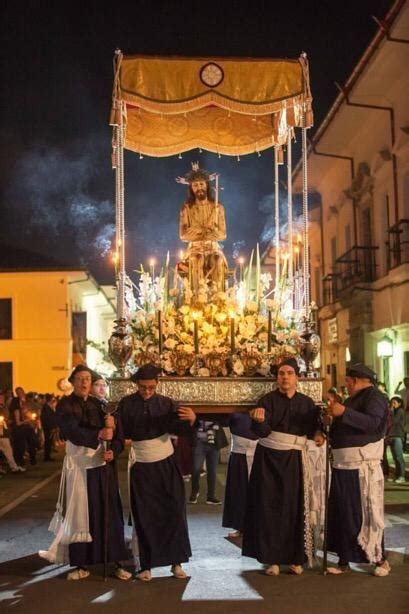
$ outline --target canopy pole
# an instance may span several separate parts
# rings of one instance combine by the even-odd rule
[[[117,316],[119,320],[125,318],[125,281],[126,277],[125,268],[125,233],[124,210],[124,139],[123,106],[123,100],[118,103],[121,105],[120,112],[121,119],[117,129],[117,157],[116,180],[116,204],[117,218],[116,222],[117,226],[117,247],[119,258],[118,289],[117,300]]]
[[[305,110],[304,108],[302,118],[302,205],[303,227],[303,279],[305,306],[305,316],[307,320],[309,318],[310,300],[310,296],[309,281],[310,277],[309,264],[309,237],[308,228],[309,224],[308,203],[308,170],[307,139],[306,116]]]
[[[287,139],[287,179],[288,211],[288,278],[291,289],[293,284],[293,222],[292,215],[293,211],[292,206],[292,148],[291,131],[289,128]]]
[[[279,222],[280,224],[279,213],[279,185],[278,152],[278,147],[277,144],[274,148],[274,177],[275,199],[275,281],[276,293],[279,287],[280,269],[280,229]]]

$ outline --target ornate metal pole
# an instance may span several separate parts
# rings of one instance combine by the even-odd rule
[[[291,288],[293,284],[293,236],[292,201],[292,137],[291,130],[288,130],[287,143],[287,179],[288,201],[288,247],[289,251],[288,256],[288,277]]]
[[[309,234],[308,193],[308,170],[307,139],[306,116],[304,110],[303,115],[302,138],[302,202],[303,230],[303,279],[305,308],[305,317],[309,319],[310,300],[309,282],[310,275],[309,268]]]
[[[125,310],[125,284],[126,280],[125,261],[124,191],[124,165],[125,109],[124,103],[120,96],[119,75],[122,53],[116,49],[114,64],[115,78],[114,83],[113,102],[110,122],[113,127],[113,166],[115,170],[115,181],[116,193],[115,198],[116,220],[116,253],[118,257],[117,290],[117,318],[115,322],[115,328],[108,342],[110,359],[117,368],[117,375],[125,378],[128,374],[126,367],[128,361],[132,354],[133,344],[133,338],[129,332]]]
[[[279,205],[279,180],[278,157],[278,147],[277,144],[274,148],[274,176],[275,198],[275,286],[277,291],[279,286],[280,270],[280,232]]]

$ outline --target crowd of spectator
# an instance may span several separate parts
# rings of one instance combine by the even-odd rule
[[[7,474],[7,466],[12,473],[17,474],[25,472],[27,462],[33,466],[37,464],[37,455],[39,451],[43,450],[43,461],[48,462],[53,461],[52,454],[53,450],[57,450],[61,443],[59,439],[55,412],[58,398],[52,394],[45,394],[33,392],[26,393],[22,387],[16,387],[14,396],[12,390],[0,391],[0,474]]]

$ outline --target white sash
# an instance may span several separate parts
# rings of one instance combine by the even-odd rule
[[[66,445],[66,454],[64,459],[58,499],[55,512],[49,526],[49,531],[55,534],[55,538],[47,551],[39,551],[40,556],[52,562],[65,564],[69,562],[69,543],[91,542],[92,538],[89,529],[87,478],[87,469],[105,465],[103,458],[103,447],[101,443],[96,450],[83,446],[77,446],[67,440]],[[64,504],[65,497],[65,515],[63,514]]]
[[[362,525],[358,538],[358,542],[367,556],[369,562],[374,563],[383,560],[382,541],[384,526],[384,477],[381,464],[383,458],[384,444],[383,439],[360,447],[333,449],[333,469],[358,470],[359,475],[362,515]]]
[[[310,496],[312,480],[308,458],[307,449],[307,437],[272,431],[266,438],[259,439],[258,443],[265,447],[276,450],[297,450],[301,451],[303,475],[304,507],[304,546],[308,561],[309,566],[312,567],[313,563],[313,538],[310,515],[311,511]]]
[[[252,466],[254,458],[255,451],[257,444],[257,440],[252,440],[247,438],[232,434],[231,441],[231,452],[238,454],[244,454],[246,457],[248,473],[248,476],[250,476]]]
[[[175,452],[168,433],[165,433],[159,437],[150,440],[136,441],[132,441],[129,456],[129,462],[131,467],[136,462],[149,463],[163,460]]]
[[[130,472],[133,465],[138,462],[145,463],[157,462],[169,457],[174,453],[174,449],[169,434],[165,433],[159,437],[150,440],[132,441],[129,452],[128,463],[128,489],[129,501],[131,501],[130,476]],[[132,536],[131,545],[136,571],[140,570],[140,552],[138,538],[131,506]]]

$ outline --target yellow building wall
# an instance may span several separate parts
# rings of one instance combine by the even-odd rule
[[[60,393],[57,388],[57,381],[68,374],[71,366],[71,346],[70,314],[67,308],[69,303],[68,296],[67,272],[12,272],[0,274],[0,298],[12,298],[12,340],[0,340],[0,362],[13,362],[13,387],[20,385],[27,391],[48,392]]]

